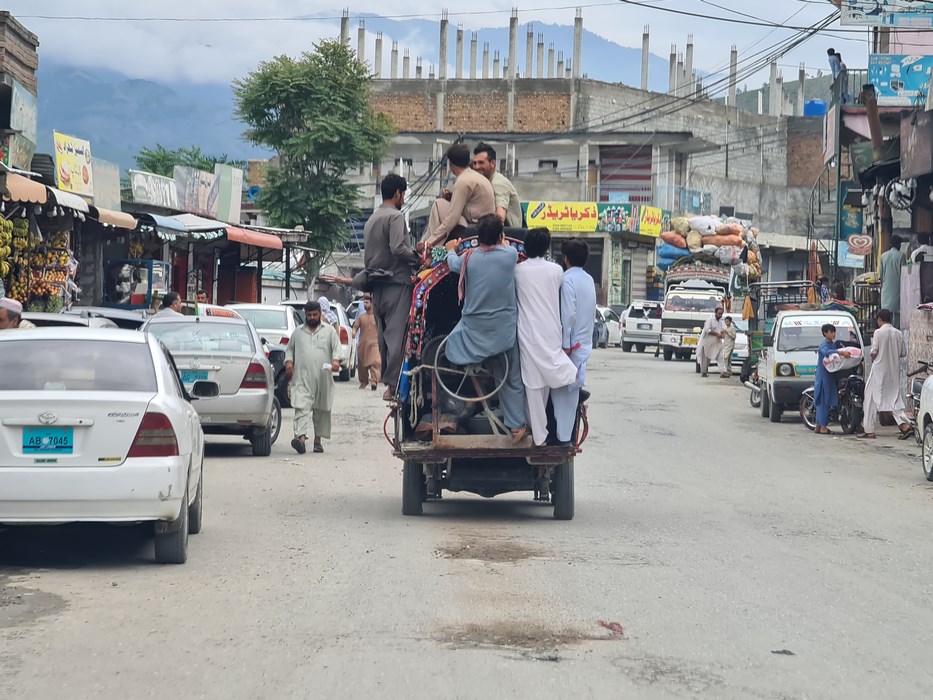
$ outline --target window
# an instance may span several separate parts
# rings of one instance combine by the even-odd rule
[[[255,349],[249,328],[244,324],[177,322],[161,322],[150,325],[147,330],[156,336],[170,352],[217,353],[231,352],[252,354]]]
[[[288,322],[287,315],[288,311],[284,308],[280,310],[275,310],[251,308],[237,308],[236,310],[243,318],[252,323],[258,329],[264,329],[287,330],[288,326]]]
[[[538,170],[557,170],[558,164],[558,160],[553,160],[548,159],[544,160],[538,160]]]
[[[80,340],[68,343],[67,352],[47,341],[34,341],[26,339],[0,343],[0,365],[5,369],[0,375],[0,391],[94,391],[155,393],[157,389],[156,376],[148,344],[124,342]]]

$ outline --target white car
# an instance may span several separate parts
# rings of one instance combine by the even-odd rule
[[[647,346],[656,346],[660,342],[661,326],[662,304],[656,301],[639,300],[632,302],[623,314],[623,318],[620,323],[621,335],[621,345],[624,352],[630,352],[634,346],[638,352],[643,352]]]
[[[741,369],[749,355],[749,338],[747,334],[748,330],[748,322],[735,316],[732,316],[732,322],[736,329],[736,342],[730,360],[730,364],[733,368],[737,367]]]
[[[270,344],[287,346],[294,331],[305,323],[301,312],[292,307],[280,305],[254,304],[233,303],[226,306],[232,309],[242,317],[253,324],[258,334]]]
[[[0,431],[0,524],[54,524],[72,522],[126,522],[153,521],[155,530],[155,558],[162,563],[184,563],[188,555],[188,534],[200,532],[202,521],[202,475],[204,442],[199,420],[169,355],[153,336],[129,330],[84,328],[44,328],[0,333]],[[217,384],[201,381],[192,387],[193,395],[206,399],[217,395]]]
[[[337,313],[338,321],[336,328],[341,346],[341,368],[338,374],[339,381],[348,381],[356,375],[357,355],[357,348],[353,338],[352,324],[344,308],[340,303],[331,301],[331,308]],[[307,300],[287,300],[279,303],[293,308],[303,315]]]
[[[616,347],[620,347],[622,342],[621,324],[619,315],[614,311],[608,307],[597,306],[597,310],[602,316],[606,324],[608,333],[608,345]]]

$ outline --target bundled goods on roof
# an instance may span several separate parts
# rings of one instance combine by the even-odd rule
[[[687,254],[730,266],[736,274],[746,277],[752,282],[761,278],[761,264],[757,239],[759,230],[734,217],[723,219],[716,216],[706,215],[687,217],[672,217],[671,222],[672,230],[661,234],[662,241],[657,250],[658,267],[664,271],[677,260]]]

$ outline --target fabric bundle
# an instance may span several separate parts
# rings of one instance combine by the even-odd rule
[[[722,264],[731,266],[735,273],[752,281],[761,280],[761,260],[757,238],[760,230],[733,216],[725,219],[710,215],[688,217],[680,216],[671,218],[671,230],[661,233],[657,253],[657,266],[662,270],[666,270],[678,259],[688,254],[709,256]]]

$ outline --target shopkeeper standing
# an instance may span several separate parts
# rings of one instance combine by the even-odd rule
[[[0,300],[0,330],[13,329],[32,329],[37,327],[34,324],[27,320],[21,318],[23,307],[20,302],[11,298],[5,297]]]

